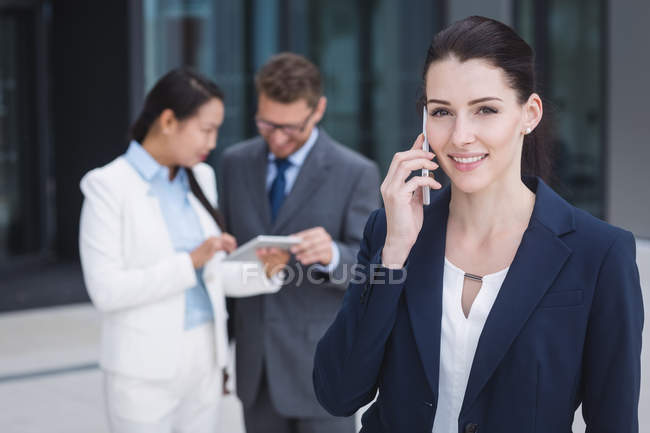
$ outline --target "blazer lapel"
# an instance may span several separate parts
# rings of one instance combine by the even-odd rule
[[[306,201],[315,194],[317,190],[323,183],[328,174],[329,166],[327,159],[327,149],[328,145],[326,133],[321,129],[317,140],[304,162],[301,168],[294,184],[279,210],[275,221],[272,226],[271,233],[280,233],[285,226],[294,219],[295,214],[304,206]]]
[[[537,194],[535,206],[529,227],[524,234],[521,243],[485,324],[476,351],[462,407],[461,414],[470,409],[472,405],[496,369],[527,320],[530,316],[563,267],[572,252],[558,236],[573,230],[573,213],[569,205],[547,187],[540,179],[536,189]]]
[[[244,169],[249,173],[245,175],[248,194],[248,198],[243,198],[257,204],[255,207],[257,210],[265,232],[269,232],[271,224],[271,216],[269,199],[266,190],[266,176],[268,163],[267,146],[265,142],[260,138],[259,145],[249,159],[247,165]]]
[[[442,304],[442,293],[446,232],[446,228],[449,209],[450,189],[448,187],[438,193],[433,193],[431,206],[425,209],[425,216],[422,229],[416,243],[410,253],[407,266],[408,276],[405,286],[405,294],[408,311],[414,336],[425,373],[433,394],[437,396],[438,390]]]

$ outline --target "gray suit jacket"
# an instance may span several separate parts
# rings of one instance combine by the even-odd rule
[[[319,283],[308,282],[306,270],[292,258],[289,264],[297,275],[276,294],[236,299],[234,311],[234,333],[236,340],[236,360],[237,392],[245,407],[252,405],[257,396],[263,365],[266,369],[271,397],[275,407],[282,415],[289,417],[329,417],[317,401],[312,384],[313,359],[317,342],[335,318],[351,275],[350,267],[355,264],[363,229],[370,212],[379,206],[379,172],[375,163],[335,142],[321,127],[318,139],[304,162],[294,185],[278,213],[275,222],[271,223],[270,206],[265,183],[268,160],[268,146],[260,136],[230,147],[224,152],[219,171],[219,205],[225,217],[228,232],[234,235],[240,245],[260,234],[285,235],[321,225],[330,234],[340,249],[340,263],[331,275],[313,272],[312,276],[323,281]]]

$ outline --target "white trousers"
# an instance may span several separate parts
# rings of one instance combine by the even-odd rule
[[[219,408],[222,395],[222,373],[216,364],[215,353],[214,324],[211,322],[184,332],[178,369],[174,377],[168,380],[154,380],[133,378],[106,371],[104,373],[105,394],[110,428],[113,433],[214,433],[218,431],[218,422]]]

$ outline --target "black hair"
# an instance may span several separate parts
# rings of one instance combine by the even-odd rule
[[[533,49],[512,29],[499,21],[479,16],[472,16],[455,23],[436,34],[428,50],[423,71],[424,92],[426,96],[426,75],[433,62],[453,57],[462,62],[472,59],[482,59],[503,70],[510,86],[516,91],[519,103],[524,104],[532,93],[538,93],[535,69],[535,58]],[[549,116],[545,115],[534,131],[524,137],[521,166],[522,175],[530,175],[539,176],[547,181],[551,175],[552,155],[551,140],[549,136]]]
[[[146,96],[143,109],[138,117],[131,127],[130,132],[131,138],[141,143],[150,131],[151,126],[165,109],[171,109],[178,120],[184,120],[194,115],[202,105],[215,98],[223,102],[224,94],[215,83],[198,73],[188,68],[178,68],[170,71],[160,79]],[[185,167],[189,180],[191,191],[210,214],[220,229],[225,232],[225,220],[221,212],[212,206],[199,185],[191,168]]]
[[[130,132],[131,138],[141,143],[148,133],[152,125],[165,109],[171,109],[178,120],[184,120],[194,115],[202,105],[214,98],[223,101],[224,95],[220,88],[214,83],[202,75],[188,68],[178,68],[170,71],[160,79],[146,96],[143,109],[131,127]]]

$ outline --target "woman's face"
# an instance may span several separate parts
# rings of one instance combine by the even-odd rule
[[[218,99],[212,98],[198,109],[196,114],[184,120],[177,122],[170,139],[171,147],[176,164],[187,167],[191,167],[200,162],[204,161],[212,150],[216,147],[218,131],[224,120],[224,104]]]
[[[541,117],[541,102],[535,94],[523,105],[518,102],[516,92],[508,84],[503,70],[493,66],[485,60],[474,59],[460,62],[453,57],[432,63],[426,75],[427,121],[427,138],[439,164],[457,188],[466,193],[473,193],[502,182],[520,181],[520,167],[523,138],[527,127],[534,128]]]

